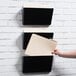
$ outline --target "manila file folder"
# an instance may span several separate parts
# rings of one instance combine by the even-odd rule
[[[54,51],[55,47],[56,49],[57,42],[55,40],[46,38],[38,35],[36,34],[32,34],[32,35],[29,42],[25,52],[26,55],[31,56],[47,56],[52,55],[51,52]]]

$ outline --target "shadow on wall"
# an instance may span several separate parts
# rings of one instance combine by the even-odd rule
[[[19,26],[19,27],[23,27],[22,22],[22,9],[16,14],[15,18],[16,22]]]
[[[23,54],[22,43],[22,35],[24,34],[21,34],[16,41],[16,44],[20,51],[20,55],[18,60],[15,66],[16,66],[17,71],[20,76],[24,76],[21,71],[22,71],[22,58]]]

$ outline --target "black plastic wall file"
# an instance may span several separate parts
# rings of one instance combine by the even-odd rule
[[[46,73],[51,72],[53,59],[53,56],[24,56],[22,57],[23,59],[22,68],[22,72],[25,73]],[[53,33],[41,33],[43,32],[39,33],[33,33],[35,32],[30,33],[32,32],[28,33],[24,33],[23,36],[23,49],[26,50],[28,43],[32,34],[34,34],[32,33],[40,35],[49,39],[52,39],[53,37]]]
[[[33,26],[31,25],[38,26],[47,26],[51,24],[53,12],[53,8],[23,8],[23,15],[22,13],[23,17],[22,15],[23,21],[23,25],[30,25]]]

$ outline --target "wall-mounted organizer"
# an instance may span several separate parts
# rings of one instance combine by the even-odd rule
[[[23,73],[46,73],[51,72],[53,59],[53,55],[48,56],[50,55],[46,56],[23,56],[22,70]],[[36,34],[47,38],[49,39],[53,39],[53,33],[51,33],[45,32],[47,33],[39,32],[38,33],[34,32],[30,33],[32,32],[25,32],[23,35],[23,49],[26,50],[28,43],[32,34]]]
[[[28,8],[24,7],[23,10],[22,16],[23,22],[22,20],[23,25],[37,26],[49,26],[51,24],[52,20],[53,12],[53,8]]]

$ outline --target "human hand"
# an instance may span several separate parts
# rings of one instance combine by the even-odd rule
[[[57,49],[56,49],[51,53],[59,56],[62,56],[63,55],[63,51],[61,51]]]

